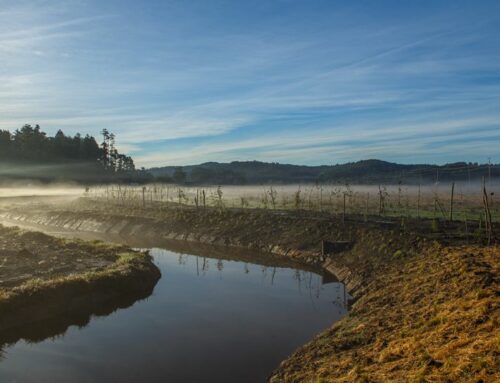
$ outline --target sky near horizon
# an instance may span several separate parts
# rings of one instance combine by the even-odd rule
[[[500,163],[500,1],[295,1],[287,0],[271,1],[49,0],[0,0],[0,129],[16,130],[26,123],[38,124],[51,135],[61,128],[67,134],[86,133],[97,135],[105,127],[116,134],[119,149],[133,156],[138,166],[184,165],[210,161],[257,160],[310,165],[330,164],[374,158],[404,163],[442,163],[464,161]]]

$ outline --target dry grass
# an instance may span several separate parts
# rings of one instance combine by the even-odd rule
[[[435,245],[422,254],[404,262],[399,261],[381,268],[365,287],[349,316],[305,346],[283,363],[272,382],[500,382],[499,355],[500,351],[498,271],[500,262],[500,247],[443,247]]]

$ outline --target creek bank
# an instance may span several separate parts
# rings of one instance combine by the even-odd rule
[[[500,296],[499,285],[500,247],[462,246],[443,246],[435,244],[417,255],[406,258],[403,262],[395,260],[379,267],[371,276],[365,277],[363,286],[358,293],[359,299],[352,305],[349,315],[299,349],[279,366],[270,378],[270,382],[361,382],[500,382],[500,368],[498,362],[500,351]]]
[[[143,295],[146,291],[150,293],[161,274],[148,254],[134,251],[127,247],[106,244],[97,241],[89,242],[56,238],[37,232],[28,232],[15,228],[9,228],[0,226],[0,340],[17,329],[44,320],[59,316],[65,316],[90,310],[94,311],[98,307],[127,294]]]
[[[166,239],[238,247],[264,252],[305,264],[324,267],[343,281],[355,299],[349,315],[302,347],[281,364],[269,378],[271,382],[491,382],[500,380],[498,364],[499,346],[499,302],[498,279],[500,248],[462,245],[454,237],[439,237],[429,222],[420,221],[412,227],[412,222],[356,222],[319,214],[308,214],[304,212],[278,212],[262,210],[199,210],[186,208],[160,209],[137,209],[95,204],[90,201],[80,201],[76,204],[48,209],[11,209],[0,213],[1,218],[75,230],[110,233],[126,236],[141,235],[156,239]],[[350,243],[347,249],[325,255],[321,250],[322,241]]]
[[[392,225],[373,223],[343,222],[330,216],[303,212],[285,212],[265,210],[210,209],[174,208],[164,210],[151,208],[143,209],[115,206],[103,206],[82,198],[78,203],[56,208],[50,207],[8,209],[0,212],[0,218],[15,222],[33,224],[75,231],[102,233],[124,237],[143,237],[158,241],[168,240],[247,249],[320,269],[324,268],[344,282],[352,294],[359,288],[363,280],[363,274],[370,272],[369,268],[395,253],[406,254],[417,252],[427,244],[426,236],[411,235],[397,225]],[[324,255],[321,248],[322,241],[339,242],[349,242],[354,245],[347,251]]]
[[[225,248],[245,249],[290,262],[334,275],[345,284],[353,298],[358,298],[357,291],[378,266],[394,256],[401,258],[419,253],[432,242],[432,234],[418,227],[418,232],[412,231],[412,226],[403,227],[397,222],[366,222],[346,221],[320,213],[250,209],[210,209],[178,208],[158,209],[149,207],[144,209],[110,204],[104,206],[94,201],[82,198],[75,203],[58,206],[48,205],[13,208],[0,211],[0,218],[11,222],[24,223],[75,231],[98,233],[127,238],[141,237],[158,242],[164,241],[199,244]],[[322,247],[323,241],[352,244],[347,248],[324,254]]]

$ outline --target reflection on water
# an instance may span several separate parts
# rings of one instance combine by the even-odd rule
[[[37,343],[49,338],[62,337],[71,325],[80,328],[87,326],[93,317],[107,316],[120,309],[125,309],[131,306],[138,301],[147,298],[152,294],[154,285],[142,291],[130,293],[119,296],[114,296],[104,301],[86,300],[86,305],[81,307],[77,310],[73,310],[62,315],[45,320],[9,329],[4,332],[0,332],[0,359],[5,356],[3,349],[21,340],[27,343]]]
[[[343,283],[339,283],[335,276],[323,270],[321,276],[314,272],[297,269],[290,269],[292,277],[296,282],[297,290],[300,294],[303,290],[311,295],[314,294],[315,298],[319,299],[324,285],[333,283],[336,294],[334,294],[332,303],[343,311],[347,309],[349,297]],[[202,257],[185,254],[178,254],[178,264],[182,266],[189,265],[193,258],[196,266],[196,276],[205,276],[209,269],[211,264],[217,271],[222,272],[224,268],[224,259]],[[267,283],[272,286],[278,269],[285,269],[284,267],[270,266],[252,264],[254,271],[261,274],[262,283]],[[236,262],[243,266],[242,270],[244,274],[250,274],[249,262]],[[155,249],[156,252],[168,252],[167,250]]]
[[[231,257],[213,258],[175,253],[154,248],[151,252],[163,275],[151,296],[124,310],[110,311],[109,315],[88,320],[89,314],[78,321],[66,321],[53,326],[41,324],[40,331],[32,326],[30,330],[12,337],[0,344],[18,342],[4,349],[4,357],[0,364],[0,381],[4,382],[158,382],[261,382],[290,353],[345,314],[346,295],[342,283],[329,283],[328,277],[302,270],[274,265],[258,265],[247,260],[237,261]]]

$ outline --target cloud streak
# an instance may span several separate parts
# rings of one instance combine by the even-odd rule
[[[248,160],[256,158],[272,161],[287,161],[297,163],[307,162],[311,163],[310,158],[316,158],[315,164],[333,163],[332,159],[350,160],[353,155],[361,159],[384,156],[384,157],[405,156],[412,159],[402,162],[410,162],[423,155],[429,158],[437,159],[451,154],[467,141],[467,146],[461,153],[468,156],[475,153],[471,150],[470,141],[475,141],[474,150],[481,148],[482,153],[494,153],[494,148],[491,144],[491,139],[500,139],[500,116],[490,116],[485,118],[452,120],[437,122],[423,122],[402,127],[394,126],[377,126],[371,130],[365,129],[364,125],[341,127],[319,131],[297,133],[292,136],[268,136],[264,138],[253,138],[236,142],[211,143],[193,146],[190,151],[173,150],[166,154],[148,154],[137,157],[139,161],[148,165],[154,165],[162,158],[172,164],[196,163],[208,160],[218,160],[231,161],[241,159],[242,154]],[[439,153],[430,155],[429,145],[437,145],[440,149]],[[454,143],[448,143],[450,135],[454,137]],[[479,132],[475,131],[480,127],[484,130]]]
[[[136,157],[139,165],[183,164],[211,160],[261,159],[306,163],[328,163],[374,156],[406,162],[408,158],[419,161],[482,160],[492,142],[500,143],[493,130],[500,120],[496,112],[500,106],[500,54],[496,48],[500,29],[491,15],[500,8],[492,2],[482,6],[463,5],[465,11],[434,5],[428,9],[412,9],[382,3],[369,7],[292,3],[286,9],[277,4],[249,6],[245,4],[212,3],[208,9],[203,2],[189,4],[149,1],[142,7],[131,1],[102,3],[91,0],[86,2],[0,1],[0,129],[15,129],[26,123],[39,123],[52,134],[59,128],[71,134],[79,132],[97,135],[104,128],[115,131],[120,145]]]

